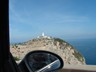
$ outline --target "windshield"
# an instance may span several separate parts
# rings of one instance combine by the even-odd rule
[[[53,52],[61,56],[63,59],[66,65],[68,64],[71,65],[96,65],[96,1],[94,0],[9,0],[9,15],[10,33],[10,50],[13,55],[16,62],[20,62],[28,52],[35,50],[45,50]]]

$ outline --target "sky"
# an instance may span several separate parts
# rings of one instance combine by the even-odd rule
[[[38,36],[41,35],[42,32],[44,32],[46,36],[47,35],[49,36],[56,37],[66,39],[79,39],[92,38],[96,38],[96,0],[9,0],[9,15],[10,33],[10,41],[13,42],[17,42],[29,40]]]

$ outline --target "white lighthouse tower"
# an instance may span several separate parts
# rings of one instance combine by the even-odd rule
[[[42,34],[43,38],[45,35],[43,31]]]

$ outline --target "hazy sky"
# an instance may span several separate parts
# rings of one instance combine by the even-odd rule
[[[56,37],[67,39],[72,39],[89,38],[95,38],[96,36],[96,0],[9,0],[9,11],[10,35],[11,42],[14,41],[22,41],[26,40],[31,39],[38,36],[39,35],[43,32],[47,35],[51,36]]]

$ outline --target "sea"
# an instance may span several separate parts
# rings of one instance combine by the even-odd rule
[[[78,50],[85,58],[87,66],[88,65],[96,65],[96,39],[75,39],[73,40],[68,40],[67,42],[76,48],[76,50]]]

